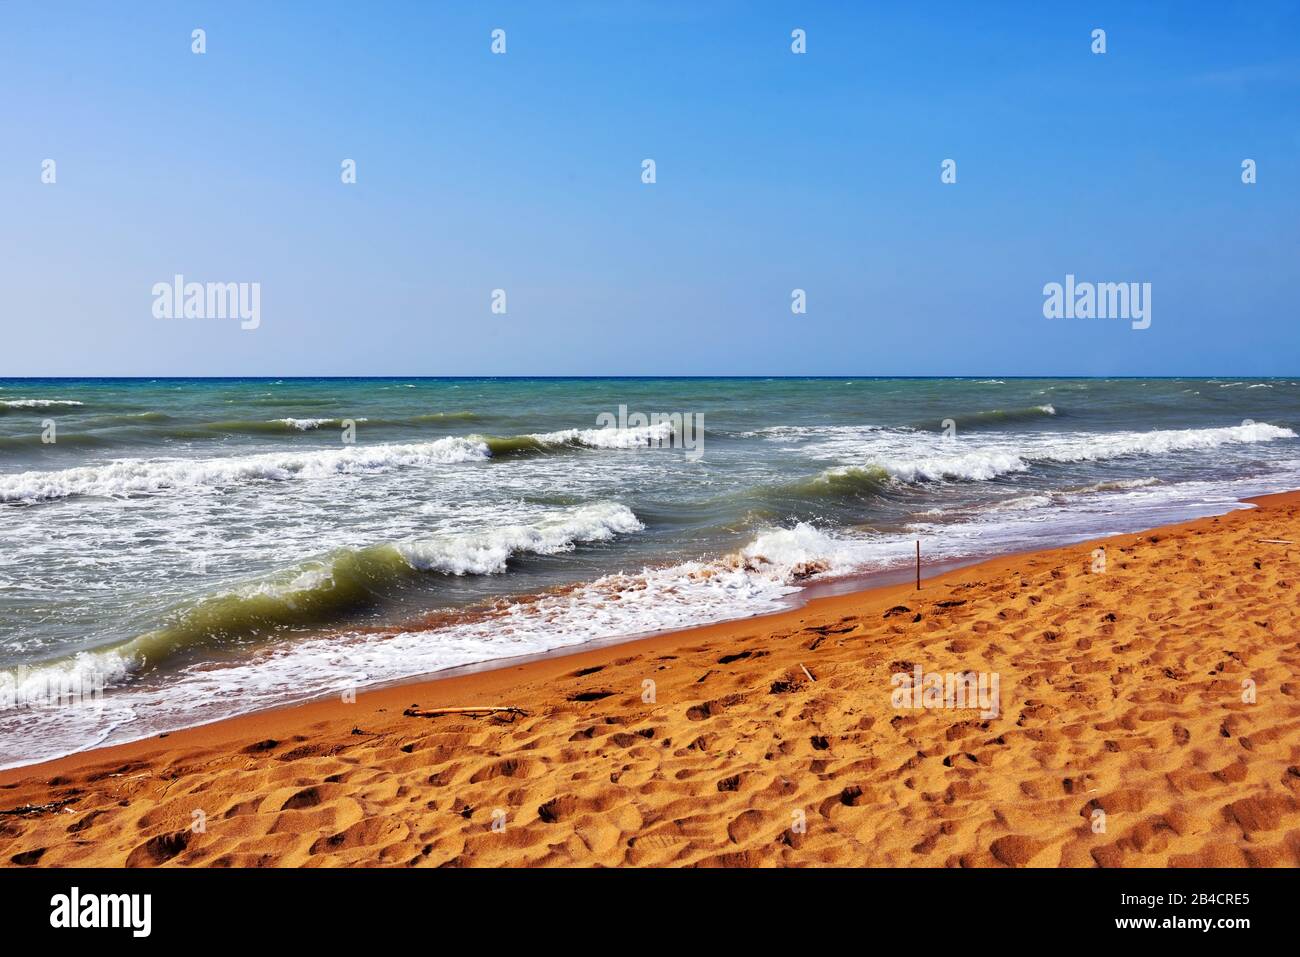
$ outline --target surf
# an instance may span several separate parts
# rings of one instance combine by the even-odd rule
[[[339,550],[266,576],[228,587],[173,607],[155,628],[110,647],[95,649],[26,670],[21,682],[15,672],[0,672],[0,697],[13,694],[22,681],[41,681],[41,676],[96,675],[116,684],[129,674],[159,667],[183,655],[202,657],[218,649],[251,644],[262,645],[284,635],[328,626],[337,627],[350,618],[379,606],[417,580],[435,576],[499,575],[507,572],[512,561],[523,556],[550,556],[643,530],[645,526],[628,507],[614,502],[602,502],[540,516],[536,521]]]
[[[1264,443],[1297,436],[1292,429],[1264,423],[1250,423],[1232,427],[1090,434],[1082,433],[1049,434],[1044,438],[963,449],[961,439],[941,440],[944,444],[916,454],[881,455],[868,458],[863,468],[881,470],[895,480],[909,484],[946,481],[985,482],[1016,472],[1025,472],[1042,465],[1098,462],[1135,457],[1159,456],[1182,452],[1212,450],[1226,445]],[[822,475],[829,483],[840,470],[833,469]]]

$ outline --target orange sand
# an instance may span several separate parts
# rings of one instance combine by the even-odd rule
[[[0,774],[0,863],[23,865],[511,865],[1294,866],[1300,863],[1300,694],[1297,604],[1300,564],[1300,544],[1300,492],[1257,500],[1261,508],[1095,543],[984,562],[926,582],[816,600],[800,609],[436,681],[361,693],[353,705],[332,700],[260,714]],[[901,710],[891,705],[891,676],[920,664],[926,672],[985,672],[999,675],[1001,712],[987,721],[972,709]],[[500,704],[526,709],[523,717],[404,716],[411,707]],[[1093,574],[1091,550],[1107,548],[1107,569]],[[1255,682],[1256,703],[1243,701],[1244,679]]]

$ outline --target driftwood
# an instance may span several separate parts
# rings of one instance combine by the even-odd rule
[[[1276,544],[1292,545],[1296,542],[1286,540],[1274,539],[1265,539],[1261,540],[1257,540],[1261,543]]]
[[[468,707],[446,707],[420,710],[414,707],[406,709],[403,713],[407,716],[429,718],[454,714],[487,715],[498,713],[506,713],[518,716],[525,716],[529,713],[522,709],[511,706],[470,706]]]

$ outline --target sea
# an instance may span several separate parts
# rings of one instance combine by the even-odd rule
[[[824,378],[552,378],[0,379],[0,766],[15,766],[264,709],[494,662],[782,610],[823,589],[855,587],[911,575],[920,541],[923,571],[1233,510],[1244,497],[1300,488],[1300,385],[1288,378]]]

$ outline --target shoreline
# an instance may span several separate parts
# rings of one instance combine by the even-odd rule
[[[774,690],[783,683],[790,685],[789,701],[843,683],[849,688],[853,661],[903,655],[902,636],[919,635],[922,645],[946,640],[948,650],[966,651],[972,640],[954,636],[950,625],[939,618],[961,618],[965,613],[956,606],[974,603],[972,596],[952,600],[951,595],[978,596],[1003,590],[1010,579],[1020,579],[1023,588],[1034,575],[1046,576],[1042,591],[1058,590],[1082,568],[1086,571],[1093,548],[1105,547],[1111,556],[1135,548],[1145,538],[1153,542],[1225,534],[1227,529],[1264,528],[1300,517],[1300,492],[1288,492],[1241,500],[1251,509],[1235,509],[1224,514],[1040,551],[1001,556],[961,566],[924,579],[919,593],[912,581],[837,594],[816,596],[797,606],[774,613],[590,647],[586,645],[547,653],[536,660],[508,660],[471,667],[470,673],[440,676],[357,691],[355,704],[329,698],[228,718],[185,730],[81,752],[61,758],[0,771],[0,804],[9,809],[37,808],[10,815],[0,830],[1,863],[24,863],[32,841],[30,831],[46,834],[47,826],[72,820],[60,815],[90,810],[85,824],[86,837],[99,829],[98,820],[123,815],[121,788],[135,788],[126,803],[145,805],[140,827],[174,832],[187,821],[190,811],[179,807],[160,814],[169,791],[190,792],[186,782],[199,783],[193,793],[210,793],[204,800],[212,801],[209,774],[219,775],[233,787],[232,795],[260,794],[258,784],[225,777],[254,767],[267,778],[260,783],[270,790],[258,799],[258,815],[274,813],[275,821],[300,813],[299,808],[336,803],[317,792],[336,788],[339,778],[368,769],[387,773],[421,767],[426,789],[441,793],[460,773],[427,775],[428,766],[412,759],[431,750],[419,746],[428,739],[445,741],[432,755],[453,767],[477,760],[487,760],[491,767],[480,769],[451,790],[473,790],[486,783],[521,785],[494,798],[534,824],[538,815],[544,825],[575,817],[570,808],[546,810],[557,800],[570,800],[549,792],[563,789],[561,780],[548,781],[557,762],[578,770],[572,780],[585,782],[576,803],[591,813],[575,816],[582,822],[569,833],[564,851],[537,856],[531,843],[513,849],[526,860],[497,860],[485,852],[480,861],[474,852],[481,839],[473,834],[461,840],[461,852],[440,863],[557,863],[557,854],[573,863],[592,863],[613,852],[605,835],[593,841],[583,828],[602,830],[597,819],[615,809],[602,807],[610,784],[616,785],[628,769],[613,768],[597,744],[564,744],[563,739],[540,748],[535,737],[551,733],[556,722],[598,723],[580,733],[585,741],[610,739],[631,753],[688,746],[681,733],[704,732],[687,750],[697,749],[691,760],[712,753],[707,728],[723,724],[716,716],[729,709],[758,708],[748,726],[760,733],[763,724],[782,729],[791,721],[785,696]],[[97,853],[80,845],[99,842],[79,840],[70,860],[108,866],[126,863],[203,863],[209,854],[200,852],[203,839],[181,841],[177,852],[155,861],[153,852],[100,846]],[[979,616],[972,628],[981,643],[991,634],[1002,637],[988,646],[986,659],[1010,653],[1005,649],[1007,624],[1038,614],[1033,597],[1029,609],[1003,609],[989,618]],[[751,844],[749,826],[723,822],[721,863],[765,864],[773,852],[735,849]],[[483,705],[522,707],[528,718],[415,717],[402,714],[411,705],[424,709]],[[849,709],[861,731],[880,732],[880,717],[890,717],[888,681],[874,683],[882,697],[861,702]],[[1034,700],[1033,694],[1008,693],[1008,684],[1027,681],[1044,692],[1054,684],[1058,664],[1046,665],[1047,686],[1040,685],[1043,677],[1004,679],[1002,717],[993,721],[1004,727],[1018,705]],[[965,862],[978,864],[1039,861],[1042,851],[1033,840],[1026,848],[1015,842]],[[286,851],[277,826],[269,826],[269,833],[253,843],[272,847],[270,864],[302,863],[294,855],[307,853],[305,846]],[[470,803],[453,816],[444,807],[440,816],[479,832],[485,828],[481,805]],[[683,863],[635,853],[637,826],[620,822],[619,833],[632,834],[631,851],[625,851],[626,863]],[[820,754],[815,734],[811,754],[799,756],[803,764],[811,760],[811,778],[825,778],[830,761]],[[662,740],[651,726],[629,735],[619,727],[647,721],[679,731]],[[334,813],[311,817],[312,825],[322,833],[347,822]],[[772,681],[772,669],[783,662],[777,660],[796,638],[800,642],[787,662],[786,677]],[[1117,573],[1081,579],[1080,586],[1117,586],[1123,577]],[[825,652],[850,640],[860,645],[852,659],[828,657]],[[389,738],[407,742],[367,758],[348,757],[354,752],[371,750]],[[840,795],[843,808],[871,803],[851,786]],[[642,683],[652,674],[659,687],[658,701],[643,702]],[[708,789],[716,798],[745,789],[727,779]],[[890,621],[898,606],[916,610],[916,625]],[[1077,675],[1104,677],[1109,668],[1092,661],[1086,668],[1074,665]],[[241,864],[251,863],[246,850],[225,852],[218,862]],[[748,767],[761,767],[781,754],[780,746],[766,757],[749,755],[743,763]],[[32,862],[54,863],[56,845],[50,840]],[[699,658],[689,681],[678,680],[679,662]],[[1109,617],[1142,610],[1131,601],[1117,604]],[[873,748],[866,750],[848,766],[854,768],[876,759]],[[663,848],[683,843],[693,848],[704,838],[673,837]],[[671,777],[654,786],[654,777],[643,783],[647,790],[673,789]],[[205,812],[224,821],[238,816],[214,807]],[[1073,623],[1070,616],[1056,615],[1057,627],[1070,631]],[[431,802],[440,806],[469,798],[444,795]],[[549,785],[536,794],[522,785],[537,780]],[[311,856],[334,848],[315,839]],[[1064,859],[1052,862],[1074,867],[1084,863],[1066,854]],[[938,713],[904,716],[904,722],[923,721]],[[1161,594],[1162,583],[1144,579],[1138,587],[1154,587]],[[1294,558],[1297,549],[1270,545],[1275,550]],[[935,741],[918,733],[922,753]],[[1051,706],[1059,714],[1067,712],[1068,699]],[[540,765],[528,756],[539,751],[547,755]],[[1015,626],[1021,641],[1029,640],[1025,626]],[[1257,540],[1291,539],[1281,532]],[[1184,630],[1184,639],[1196,643],[1201,637]],[[833,820],[837,811],[822,807],[822,815]],[[1081,638],[1079,647],[1092,646],[1096,638]],[[295,806],[295,793],[313,792]],[[532,760],[527,773],[521,775],[517,767]],[[45,814],[40,808],[56,804],[60,809]],[[787,834],[783,848],[790,853],[792,843]],[[425,855],[426,862],[437,863],[437,854]],[[380,854],[380,863],[399,863]],[[603,790],[597,781],[603,773],[607,785]],[[360,818],[355,825],[386,814]],[[896,713],[885,729],[901,720]],[[339,797],[338,801],[355,803],[356,798]],[[760,813],[751,807],[741,817]],[[996,816],[1010,820],[1004,808]],[[801,668],[813,681],[799,677]],[[1008,670],[1023,675],[1022,666]],[[545,798],[524,811],[535,798]],[[714,688],[725,676],[726,686]],[[345,855],[333,862],[348,863]],[[295,818],[295,834],[302,822]],[[1180,613],[1176,607],[1165,618]],[[735,759],[718,765],[722,770]],[[807,704],[804,712],[818,710]],[[886,858],[876,863],[897,863]],[[617,681],[614,672],[626,675]],[[350,842],[341,838],[341,849]],[[1031,704],[1025,714],[1039,707]],[[1195,580],[1185,584],[1194,590]]]
[[[666,638],[720,625],[753,622],[790,613],[828,597],[867,593],[913,580],[913,569],[894,568],[873,572],[854,574],[806,585],[785,598],[783,606],[771,611],[681,628],[597,639],[536,652],[454,666],[427,674],[385,680],[355,689],[358,697],[403,687],[422,685],[499,670],[532,665],[556,658],[565,658],[583,651],[595,651],[634,644],[656,638]],[[120,741],[98,744],[62,755],[0,768],[0,788],[7,780],[6,775],[146,742],[159,740],[233,721],[254,720],[262,716],[336,700],[337,694],[329,693],[209,720],[163,732],[150,732]],[[933,578],[966,567],[1021,553],[1012,552],[981,558],[958,559],[936,562]]]
[[[604,661],[603,654],[618,649],[643,650],[669,648],[697,634],[773,621],[779,628],[785,618],[825,602],[875,595],[884,591],[914,591],[914,570],[891,569],[879,572],[842,578],[805,586],[799,593],[789,596],[790,606],[765,613],[636,636],[607,638],[506,658],[498,658],[449,668],[431,675],[392,680],[356,689],[356,702],[383,694],[386,700],[405,697],[404,689],[428,689],[432,695],[438,692],[428,687],[456,681],[468,686],[498,687],[497,681],[468,681],[498,672],[567,673],[569,660],[590,656],[592,661]],[[159,741],[168,741],[168,747],[178,746],[191,734],[204,743],[216,743],[243,736],[247,726],[258,726],[264,718],[278,725],[289,715],[309,709],[332,710],[343,704],[338,695],[330,694],[221,718],[179,729],[84,749],[66,755],[0,769],[0,790],[39,772],[59,773],[99,764],[99,755],[115,761],[150,752]],[[980,559],[946,561],[933,576],[922,578],[923,585],[953,573],[1003,559],[1036,553],[1017,552]],[[220,725],[240,725],[229,735],[220,732]],[[878,582],[861,588],[864,578]],[[555,669],[544,667],[555,662]]]
[[[785,617],[836,598],[869,598],[887,590],[907,591],[915,588],[915,570],[909,566],[853,575],[808,584],[786,598],[787,605],[773,611],[682,628],[637,635],[598,639],[579,644],[505,658],[497,658],[451,667],[435,673],[389,680],[355,689],[356,699],[407,688],[418,689],[455,679],[472,678],[489,672],[526,670],[553,661],[625,647],[633,649],[645,642],[663,641],[668,647],[697,633],[732,626],[759,625],[771,619],[778,628]],[[0,789],[27,773],[47,768],[57,771],[79,767],[100,754],[113,754],[125,749],[212,729],[228,723],[258,724],[261,718],[289,713],[314,706],[341,704],[338,694],[326,694],[216,719],[160,733],[150,733],[123,741],[96,745],[61,756],[0,768]],[[957,559],[938,562],[930,575],[922,564],[922,585],[943,580],[949,574],[1001,561],[1103,542],[1126,535],[1140,535],[1156,530],[1151,528],[1041,549],[1000,553],[981,558]],[[1239,499],[1236,506],[1252,504],[1256,499]],[[1273,493],[1279,495],[1300,494],[1296,492]]]
[[[386,680],[354,689],[357,697],[405,687],[416,687],[493,671],[521,668],[588,651],[594,652],[624,646],[633,646],[652,639],[668,639],[722,626],[758,622],[795,613],[828,598],[866,596],[888,588],[914,584],[915,569],[910,565],[859,573],[808,583],[783,599],[782,607],[757,614],[661,631],[597,639],[542,651],[454,666],[436,672]],[[336,701],[337,694],[328,693],[217,718],[162,732],[156,731],[110,743],[102,743],[58,756],[0,768],[0,787],[6,786],[13,774],[69,762],[82,757],[161,740],[237,721],[256,722],[259,717]],[[938,581],[948,574],[998,561],[1109,540],[1124,535],[1140,535],[1155,528],[1080,539],[1044,548],[993,553],[982,557],[963,557],[937,560],[932,566],[921,565],[922,582]],[[1176,525],[1229,513],[1275,495],[1300,494],[1280,492],[1233,501],[1226,511],[1172,524]]]

